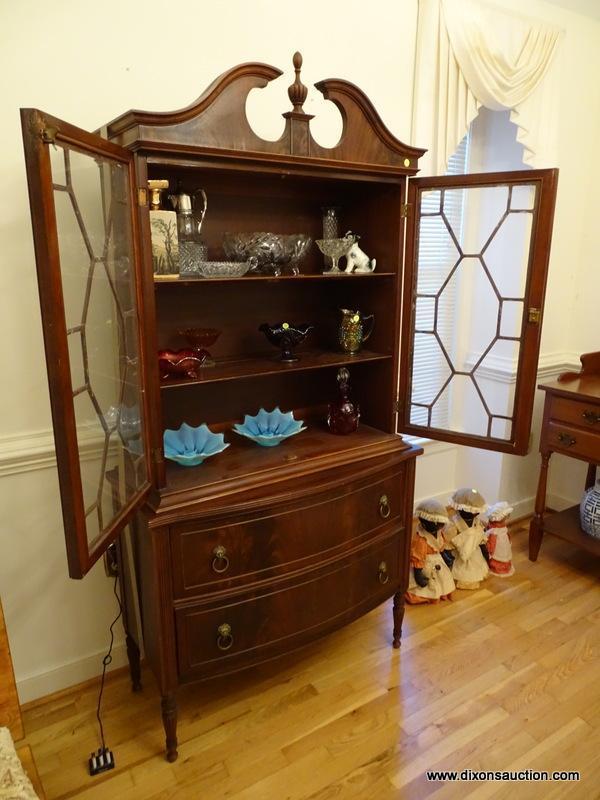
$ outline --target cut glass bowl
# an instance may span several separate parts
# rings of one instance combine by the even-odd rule
[[[198,264],[198,272],[202,277],[209,278],[227,278],[240,277],[246,274],[251,267],[251,263],[246,260],[222,262],[216,261],[205,261]]]
[[[223,451],[231,445],[225,443],[223,434],[214,434],[205,423],[197,427],[193,427],[184,422],[178,430],[166,429],[163,436],[165,458],[187,467],[199,465],[207,458]]]
[[[285,235],[268,232],[257,232],[247,233],[225,232],[223,239],[223,247],[226,254],[229,258],[242,261],[255,259],[256,271],[280,275],[284,267],[288,267],[293,274],[299,274],[299,264],[305,256],[312,241],[311,237],[303,233]]]
[[[256,416],[245,415],[243,424],[235,423],[233,430],[237,433],[255,442],[259,445],[268,447],[278,445],[285,439],[297,434],[305,429],[302,420],[295,420],[292,412],[283,413],[277,406],[273,411],[267,411],[262,407]]]

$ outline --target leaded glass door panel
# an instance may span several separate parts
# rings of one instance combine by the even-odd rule
[[[140,273],[136,219],[133,209],[134,181],[132,154],[124,149],[36,110],[23,110],[22,118],[40,297],[69,570],[71,577],[82,577],[118,534],[149,491],[149,472],[142,350]]]
[[[401,432],[518,454],[527,450],[532,414],[558,170],[528,170],[520,172],[410,179],[409,198],[410,217],[407,235],[399,426]]]

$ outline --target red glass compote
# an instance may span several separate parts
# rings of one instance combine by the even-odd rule
[[[214,366],[215,362],[207,348],[213,346],[221,334],[220,330],[214,328],[196,327],[183,329],[178,332],[186,337],[196,357],[202,362],[202,366]]]

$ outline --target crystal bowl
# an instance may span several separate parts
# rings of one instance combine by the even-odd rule
[[[210,261],[205,261],[198,264],[198,272],[202,277],[211,278],[227,278],[240,277],[246,274],[251,267],[251,263],[244,259],[240,259],[235,261],[220,262]]]
[[[231,445],[225,443],[223,434],[214,434],[205,423],[197,427],[193,427],[184,422],[178,430],[166,429],[163,436],[164,450],[165,457],[183,466],[189,467],[199,465],[207,458],[223,451]]]
[[[239,261],[243,261],[254,258],[257,264],[257,270],[278,275],[282,273],[282,267],[288,266],[294,275],[299,273],[298,265],[305,256],[312,241],[311,237],[303,233],[285,235],[266,232],[238,233],[225,232],[223,239],[223,247],[227,257]]]
[[[277,407],[269,412],[262,407],[256,416],[245,415],[243,424],[235,423],[233,430],[237,433],[253,441],[259,445],[268,447],[278,445],[285,439],[297,434],[305,429],[302,420],[295,420],[292,412],[284,413]]]

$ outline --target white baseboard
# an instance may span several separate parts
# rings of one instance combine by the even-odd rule
[[[21,704],[43,697],[101,675],[102,671],[102,660],[107,652],[103,650],[81,659],[64,664],[48,671],[17,680],[17,687],[19,698]],[[112,654],[113,659],[107,671],[111,671],[127,664],[127,655],[125,642],[115,644]]]

